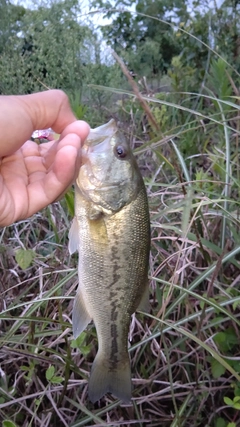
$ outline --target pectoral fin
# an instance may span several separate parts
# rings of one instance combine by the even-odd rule
[[[72,318],[73,326],[73,334],[75,340],[84,330],[92,319],[87,310],[83,297],[82,293],[80,288],[79,287],[74,301],[73,312],[73,320]]]
[[[69,231],[69,242],[68,247],[70,255],[71,255],[76,251],[78,250],[79,242],[78,224],[77,219],[75,216],[74,218]]]

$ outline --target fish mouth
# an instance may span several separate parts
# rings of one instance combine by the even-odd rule
[[[94,129],[91,129],[89,134],[84,144],[88,147],[94,147],[99,145],[100,144],[105,140],[112,137],[117,131],[118,130],[114,119],[111,119],[108,123],[98,127]]]

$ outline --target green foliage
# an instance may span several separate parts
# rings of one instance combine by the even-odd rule
[[[74,191],[72,187],[64,196],[67,208],[72,218],[73,216],[74,218]]]
[[[115,117],[135,150],[147,186],[152,224],[152,246],[150,268],[150,293],[151,313],[144,319],[134,315],[131,326],[131,344],[129,350],[131,356],[134,400],[131,410],[109,395],[93,408],[87,398],[87,380],[97,349],[96,334],[91,325],[74,341],[71,330],[72,301],[77,285],[77,256],[70,257],[67,250],[69,229],[74,210],[74,196],[72,188],[62,201],[52,205],[32,218],[1,231],[0,342],[0,419],[22,425],[65,424],[73,427],[97,424],[103,426],[136,422],[144,427],[146,422],[158,427],[160,419],[163,427],[184,426],[236,427],[239,419],[240,391],[239,345],[240,309],[239,272],[240,223],[239,217],[240,183],[239,148],[239,59],[236,55],[239,10],[227,1],[217,8],[213,5],[210,10],[203,1],[193,2],[194,14],[189,9],[191,5],[179,0],[154,2],[138,0],[136,4],[138,15],[124,11],[113,14],[112,7],[129,7],[131,2],[97,2],[113,20],[113,25],[103,29],[108,41],[138,74],[147,79],[135,80],[160,129],[156,132],[151,126],[145,111],[116,64],[101,62],[98,36],[77,21],[78,5],[70,1],[40,7],[16,9],[6,2],[7,6],[20,17],[9,16],[9,25],[4,24],[0,35],[1,55],[1,88],[4,93],[21,93],[42,87],[37,79],[41,77],[46,85],[64,88],[69,95],[72,107],[77,117],[88,119],[92,127],[101,124],[110,117]],[[35,255],[30,262],[25,259],[28,251]],[[9,53],[3,42],[9,34]],[[27,65],[34,76],[26,77]],[[27,42],[24,53],[19,54],[25,43],[24,36]],[[19,238],[21,243],[27,250],[19,249]],[[7,14],[5,8],[0,20]]]
[[[29,386],[32,382],[34,378],[35,369],[36,365],[35,361],[33,360],[32,362],[31,360],[28,366],[24,365],[21,366],[21,372],[22,370],[25,374],[24,377],[26,380],[26,385]]]
[[[218,418],[214,426],[215,427],[237,427],[236,423],[235,422],[231,422],[229,423],[222,418]]]
[[[98,121],[101,116],[100,107],[106,103],[106,99],[102,96],[94,96],[91,90],[87,88],[87,83],[104,84],[108,79],[112,71],[105,65],[101,64],[100,55],[100,43],[95,33],[88,26],[79,23],[78,17],[81,12],[80,6],[73,0],[64,0],[66,1],[52,2],[47,5],[40,5],[32,9],[6,4],[5,13],[0,18],[4,24],[0,33],[0,94],[20,94],[52,88],[60,88],[65,90],[73,100],[76,116],[81,119],[87,117],[88,101],[92,106],[97,100]],[[89,101],[89,92],[92,96]],[[4,43],[7,38],[8,42]]]
[[[226,101],[231,99],[229,98],[232,94],[232,88],[229,76],[231,76],[231,71],[227,63],[221,57],[216,60],[211,60],[211,66],[209,72],[209,76],[208,81],[213,93],[219,98]],[[226,104],[222,104],[223,109],[230,108]]]
[[[56,376],[55,373],[55,367],[52,365],[50,365],[46,372],[46,377],[47,381],[48,381],[53,384],[61,384],[64,380],[64,378],[60,376]]]
[[[15,252],[15,257],[18,264],[23,270],[28,268],[32,263],[33,259],[34,259],[35,255],[34,251],[31,250],[19,249]]]
[[[214,427],[226,427],[227,423],[222,417],[218,417],[215,423]]]
[[[224,397],[224,403],[227,405],[239,410],[240,408],[240,396],[236,396],[232,399],[228,398],[229,397]]]
[[[88,336],[88,334],[84,332],[82,332],[77,338],[77,339],[72,340],[71,344],[71,348],[78,348],[83,355],[83,356],[87,356],[90,352],[91,351],[91,347],[90,343],[88,346],[86,343]]]
[[[9,41],[12,41],[12,38],[16,36],[17,33],[20,29],[20,23],[24,16],[26,10],[23,6],[11,4],[8,0],[0,0],[0,8],[1,12],[0,17],[0,56],[5,50],[7,45],[9,45]]]
[[[217,333],[214,337],[214,341],[217,345],[218,346],[220,351],[226,353],[230,351],[238,344],[239,340],[238,336],[236,335],[236,331],[232,328],[228,328],[223,332],[224,331]]]
[[[154,77],[158,79],[169,69],[174,56],[180,55],[183,67],[191,71],[193,83],[200,82],[206,78],[210,62],[215,52],[222,56],[239,71],[239,31],[238,26],[240,11],[238,7],[229,0],[222,2],[220,7],[215,3],[210,8],[204,0],[197,0],[190,4],[183,0],[162,0],[155,2],[148,0],[136,0],[136,13],[131,13],[132,2],[117,0],[113,2],[101,0],[94,0],[91,5],[101,7],[104,12],[104,16],[111,19],[111,24],[103,25],[101,29],[107,41],[125,60],[129,68],[141,76],[146,76],[149,80]],[[189,84],[187,89],[191,90]]]
[[[236,414],[234,417],[234,420],[239,418],[239,416],[240,412],[238,412],[240,409],[240,392],[238,395],[236,392],[236,388],[235,391],[235,395],[232,399],[227,396],[224,396],[223,400],[224,400],[225,405],[229,406],[228,407],[233,409]],[[228,427],[236,427],[236,423],[234,422],[224,424]]]
[[[184,65],[181,55],[177,56],[172,57],[171,65],[168,70],[168,74],[171,79],[171,86],[174,92],[192,91],[194,86],[196,83],[196,73],[195,68],[191,67],[188,65]]]
[[[211,371],[214,379],[215,377],[215,379],[219,378],[224,375],[226,371],[225,367],[216,360],[217,359],[211,358]]]
[[[174,8],[178,8],[179,0],[169,2],[165,0],[154,2],[150,0],[138,0],[136,3],[136,15],[128,11],[123,11],[122,6],[127,7],[133,4],[129,1],[115,1],[114,7],[110,1],[95,0],[92,5],[104,8],[106,17],[111,19],[111,24],[102,27],[103,34],[107,39],[108,44],[112,46],[126,61],[129,68],[134,70],[135,73],[149,77],[160,77],[163,72],[167,70],[171,62],[172,57],[180,52],[178,40],[175,35],[172,26],[164,22],[164,18],[170,24],[175,17]],[[185,5],[183,14],[188,12]],[[116,14],[118,8],[121,10]]]
[[[18,28],[19,31],[14,33],[12,38],[8,43],[8,49],[3,52],[0,65],[0,71],[2,90],[3,94],[14,93],[29,93],[33,91],[40,90],[44,87],[55,88],[64,88],[69,91],[74,87],[76,88],[81,87],[83,76],[85,72],[79,53],[80,46],[84,49],[83,45],[86,38],[91,36],[88,28],[81,26],[76,22],[75,17],[77,11],[74,4],[69,1],[53,3],[48,7],[41,6],[36,9],[25,9],[24,13],[20,17]]]
[[[2,424],[2,427],[17,427],[16,424],[11,421],[7,420],[4,420]]]
[[[44,90],[48,88],[61,88],[69,95],[72,106],[78,119],[85,119],[94,127],[107,120],[113,111],[111,107],[112,101],[112,95],[99,92],[89,87],[88,84],[118,84],[122,86],[126,84],[118,67],[114,65],[107,65],[102,59],[102,40],[89,23],[85,24],[78,19],[81,14],[81,5],[74,0],[68,0],[38,4],[31,7],[16,6],[2,0],[3,6],[1,10],[0,23],[0,94],[21,94]]]

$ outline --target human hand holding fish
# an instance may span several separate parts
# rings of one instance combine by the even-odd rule
[[[90,131],[89,136],[81,150],[81,144],[87,137],[90,127],[84,122],[76,121],[68,102],[67,96],[62,91],[49,91],[31,95],[0,97],[0,226],[8,225],[18,220],[27,218],[60,197],[75,178],[75,217],[70,233],[69,252],[79,251],[79,285],[73,308],[73,331],[75,339],[93,318],[96,327],[98,338],[98,350],[92,369],[89,384],[89,398],[94,402],[100,399],[108,391],[128,403],[131,398],[131,374],[128,350],[128,333],[132,314],[139,308],[145,310],[148,302],[148,263],[150,244],[150,227],[148,205],[146,190],[138,167],[129,145],[112,120],[106,124]],[[59,141],[51,141],[41,144],[28,140],[35,129],[50,128],[61,135]],[[80,150],[83,155],[80,162]]]
[[[0,226],[5,226],[32,215],[60,197],[74,180],[79,169],[80,161],[80,151],[81,145],[89,133],[89,126],[84,121],[77,121],[70,107],[67,95],[58,89],[44,92],[20,96],[0,96]],[[50,127],[61,136],[58,141],[51,141],[41,144],[29,140],[34,130],[48,128]]]

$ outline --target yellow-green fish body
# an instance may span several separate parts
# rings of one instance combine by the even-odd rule
[[[74,304],[73,317],[73,329],[74,337],[78,336],[93,318],[98,338],[98,352],[93,364],[89,384],[89,399],[94,402],[100,399],[105,393],[110,392],[123,401],[131,401],[131,375],[128,351],[128,335],[131,316],[139,306],[144,307],[148,298],[148,264],[150,244],[150,232],[148,202],[144,184],[135,159],[127,143],[117,129],[114,120],[92,131],[83,148],[83,162],[77,179],[75,193],[75,218],[70,233],[69,249],[71,254],[77,249],[79,253],[79,285]]]

